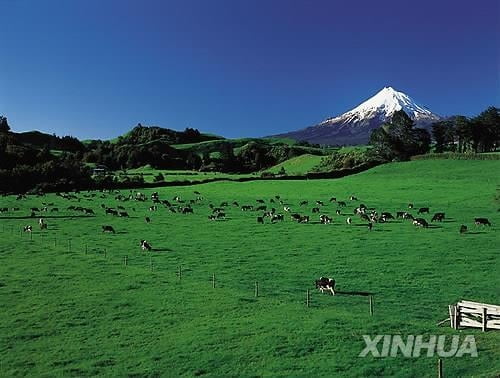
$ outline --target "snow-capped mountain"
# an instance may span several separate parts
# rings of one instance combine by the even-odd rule
[[[378,127],[385,122],[390,120],[395,111],[404,110],[415,122],[417,127],[425,127],[442,118],[429,110],[412,100],[409,96],[390,87],[385,87],[372,97],[351,110],[337,117],[329,118],[318,124],[304,129],[279,135],[281,137],[287,137],[298,140],[304,140],[312,143],[327,144],[363,144],[368,141],[372,130]]]

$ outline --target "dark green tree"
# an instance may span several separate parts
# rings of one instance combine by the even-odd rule
[[[10,126],[9,126],[7,118],[4,116],[0,116],[0,133],[6,133],[10,131]]]
[[[374,153],[377,158],[385,160],[408,160],[411,156],[425,153],[429,151],[431,138],[429,133],[424,129],[415,129],[413,120],[402,110],[394,113],[391,122],[385,124],[372,132],[370,139],[370,143],[374,148]]]

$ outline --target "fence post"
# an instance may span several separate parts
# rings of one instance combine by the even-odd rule
[[[180,264],[178,268],[178,273],[179,281],[181,281],[182,277],[182,268]]]
[[[128,255],[125,255],[124,260],[124,265],[127,266],[128,264]]]
[[[373,301],[373,297],[371,294],[369,297],[369,305],[370,315],[373,316],[374,310]]]
[[[68,252],[71,252],[71,239],[69,239],[68,242]]]
[[[438,359],[438,378],[443,378],[443,366],[442,359]]]
[[[33,241],[33,231],[31,231],[30,234],[30,241]]]
[[[88,253],[88,246],[89,245],[85,244],[85,255],[89,254]]]
[[[486,332],[487,328],[487,309],[485,306],[482,310],[482,331],[485,332]]]
[[[258,297],[259,293],[259,288],[258,281],[255,281],[255,297]]]
[[[308,288],[306,291],[306,307],[309,308],[310,306],[310,291]]]
[[[106,259],[107,255],[107,250],[108,249],[104,248],[104,256]]]
[[[215,288],[215,273],[213,273],[212,278],[212,288]]]

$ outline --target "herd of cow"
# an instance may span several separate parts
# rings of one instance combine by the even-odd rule
[[[134,212],[143,210],[149,212],[149,216],[144,217],[145,223],[152,223],[153,213],[164,210],[172,213],[185,214],[195,214],[194,209],[198,206],[197,212],[208,208],[208,221],[225,221],[232,218],[227,215],[237,210],[244,212],[250,212],[256,215],[257,224],[265,224],[267,219],[270,224],[286,221],[285,213],[289,214],[290,220],[301,224],[312,223],[311,219],[315,214],[320,224],[330,224],[334,222],[334,218],[324,210],[328,208],[334,211],[336,216],[341,216],[346,218],[342,221],[349,225],[353,223],[353,218],[357,217],[371,231],[375,224],[385,223],[399,219],[411,221],[413,225],[423,228],[429,228],[429,222],[422,217],[424,213],[430,215],[430,207],[419,207],[415,216],[410,213],[414,208],[413,204],[409,203],[406,210],[397,211],[394,216],[388,211],[379,211],[362,203],[354,196],[350,196],[349,201],[353,203],[357,203],[352,212],[346,211],[347,201],[340,201],[335,197],[331,197],[328,203],[335,205],[334,209],[323,201],[316,200],[309,214],[306,209],[309,204],[308,200],[301,200],[293,212],[292,205],[278,195],[266,201],[262,199],[256,199],[254,204],[240,204],[236,201],[223,201],[217,206],[205,200],[199,191],[194,191],[195,199],[185,200],[177,195],[169,200],[160,198],[159,192],[154,192],[149,196],[137,191],[131,190],[127,195],[117,191],[108,191],[80,193],[57,193],[60,197],[69,201],[93,201],[97,198],[106,199],[112,198],[123,204],[111,207],[104,204],[99,205],[105,216],[110,215],[115,217],[126,218],[130,217],[129,211]],[[48,230],[48,225],[42,214],[49,212],[58,212],[59,208],[52,203],[41,202],[42,207],[31,207],[29,217],[38,218],[38,225],[41,230]],[[315,281],[315,286],[321,291],[335,295],[335,279],[322,277]],[[96,210],[88,207],[69,205],[66,210],[76,212],[80,212],[88,216],[96,216]],[[476,226],[492,226],[487,218],[477,217],[473,220]],[[446,216],[444,212],[437,212],[431,217],[430,222],[441,222],[445,220]],[[151,243],[145,240],[140,240],[139,245],[142,251],[153,251]],[[112,225],[106,224],[101,226],[101,232],[115,234],[116,230]],[[6,208],[2,207],[0,212],[21,211],[19,207]],[[26,232],[33,232],[33,225],[27,225],[22,229]],[[468,231],[467,226],[462,224],[459,229],[460,234]],[[27,200],[27,195],[18,195],[17,200]],[[125,205],[128,201],[135,204],[128,207],[128,212]],[[283,212],[278,212],[277,207],[281,207]]]

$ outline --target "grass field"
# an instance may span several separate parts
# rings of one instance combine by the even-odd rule
[[[182,171],[176,170],[162,170],[154,169],[149,166],[127,170],[127,175],[132,176],[143,175],[145,182],[149,183],[154,182],[154,177],[160,173],[164,174],[165,182],[178,181],[190,181],[195,182],[215,178],[230,178],[251,177],[256,175],[248,174],[233,174],[217,172]]]
[[[205,198],[193,206],[194,214],[174,214],[163,208],[149,213],[150,202],[117,202],[114,194],[98,194],[92,199],[79,194],[80,201],[49,195],[18,201],[12,196],[0,198],[0,206],[21,209],[0,214],[0,376],[175,376],[179,375],[236,376],[436,376],[436,357],[358,358],[365,345],[361,335],[393,334],[410,335],[475,335],[479,357],[444,358],[445,376],[493,377],[500,373],[500,331],[458,330],[435,325],[448,316],[447,306],[461,299],[500,304],[499,214],[495,196],[500,183],[498,161],[427,160],[384,165],[359,174],[335,180],[227,182],[159,189],[160,198],[171,200],[176,194],[187,200],[196,198],[195,189]],[[372,233],[351,211],[361,202],[380,211],[406,210],[408,202],[446,213],[447,220],[428,229],[417,229],[410,222],[395,221],[375,225]],[[242,212],[230,202],[256,205],[256,199],[264,199],[269,207],[280,205],[268,203],[277,194],[295,211],[313,216],[310,224],[297,224],[286,217],[284,223],[257,225],[257,212]],[[60,209],[45,215],[49,230],[40,231],[34,219],[27,218],[31,207],[41,207],[42,201]],[[335,277],[340,294],[333,297],[314,290],[314,280],[321,276]],[[315,199],[326,202],[322,212],[334,217],[333,225],[321,225],[311,211]],[[225,221],[208,221],[210,203],[217,205],[229,200]],[[105,215],[100,205],[124,206],[132,217],[120,218]],[[327,201],[332,195],[349,203],[342,215],[335,215],[336,205]],[[67,209],[69,205],[93,208],[97,216],[85,216]],[[490,228],[474,227],[472,219],[487,216],[493,224]],[[373,292],[375,314],[370,317],[367,298],[355,292]],[[148,254],[139,250],[140,239],[151,241],[154,251]],[[110,224],[118,233],[102,234],[100,226]],[[311,307],[305,307],[305,290],[311,289]],[[34,225],[33,234],[19,232],[22,226]],[[466,224],[471,232],[459,235],[459,225]],[[310,200],[309,207],[299,208],[299,200]],[[254,296],[255,281],[259,281],[259,297]],[[352,226],[344,223],[347,216],[354,217]],[[360,202],[348,201],[349,195],[356,195]],[[152,222],[146,225],[144,216],[151,216]],[[177,274],[182,266],[182,280]]]
[[[312,171],[314,167],[318,166],[324,156],[321,156],[308,154],[304,154],[287,160],[282,163],[278,164],[267,170],[268,171],[274,173],[278,173],[284,167],[286,174],[291,175],[298,175],[307,173]]]

